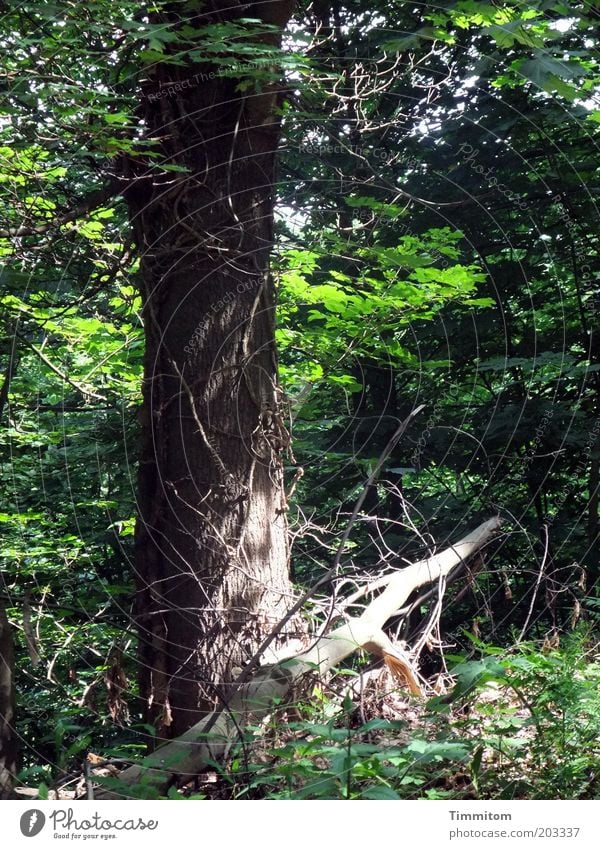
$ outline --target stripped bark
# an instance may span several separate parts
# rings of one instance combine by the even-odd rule
[[[248,682],[233,692],[226,705],[147,757],[139,764],[124,770],[119,777],[124,789],[119,793],[101,789],[96,798],[126,798],[129,790],[143,784],[159,793],[165,793],[169,787],[200,772],[208,763],[223,759],[244,728],[259,721],[272,711],[274,704],[289,697],[294,686],[308,673],[324,674],[360,648],[383,659],[390,670],[405,681],[412,693],[420,690],[408,656],[391,641],[382,629],[387,621],[399,611],[413,591],[449,575],[451,571],[482,548],[500,528],[500,517],[495,517],[483,523],[462,539],[439,554],[408,566],[392,576],[383,592],[370,603],[363,613],[327,635],[320,637],[309,650],[276,664],[259,669]]]

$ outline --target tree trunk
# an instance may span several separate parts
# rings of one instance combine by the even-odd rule
[[[137,613],[141,639],[142,691],[160,736],[177,735],[198,721],[200,713],[213,708],[227,684],[290,605],[292,589],[289,581],[283,462],[289,438],[282,419],[274,338],[274,286],[267,267],[273,240],[273,181],[280,126],[276,113],[280,87],[266,84],[259,93],[238,91],[242,69],[237,80],[204,63],[184,65],[153,65],[145,79],[141,116],[161,158],[131,163],[130,186],[125,193],[141,257],[141,282],[146,342],[138,523],[136,534]],[[244,4],[243,18],[261,18],[282,28],[292,11],[292,2]],[[197,28],[235,18],[231,8],[217,15],[211,2],[198,4],[202,12],[184,22]],[[269,33],[260,40],[272,46],[280,37]],[[202,52],[202,42],[189,46]]]
[[[0,799],[8,799],[12,797],[14,776],[16,772],[17,748],[17,739],[14,727],[15,700],[14,695],[14,654],[11,630],[4,607],[0,601]]]

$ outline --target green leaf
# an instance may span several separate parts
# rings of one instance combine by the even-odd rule
[[[468,744],[448,741],[433,742],[417,739],[408,744],[406,751],[417,756],[418,763],[428,763],[441,760],[456,760],[460,761],[468,757],[470,750]]]
[[[547,53],[540,51],[535,51],[536,55],[534,59],[526,60],[519,60],[514,66],[521,74],[541,88],[546,89],[549,79],[557,78],[563,80],[577,79],[586,75],[586,70],[578,61],[556,59]]]
[[[361,798],[375,800],[400,800],[401,796],[389,787],[382,785],[378,785],[370,787],[361,792]]]

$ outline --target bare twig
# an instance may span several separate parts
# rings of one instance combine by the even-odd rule
[[[544,572],[548,554],[549,546],[548,527],[545,523],[542,527],[545,539],[544,546],[544,553],[533,592],[527,616],[516,643],[518,644],[522,641],[529,626],[538,592]]]
[[[236,681],[236,687],[246,682],[255,668],[259,665],[260,657],[281,631],[286,624],[304,605],[322,585],[333,578],[339,566],[348,538],[369,490],[381,468],[413,418],[423,409],[425,405],[421,405],[412,411],[396,430],[381,454],[375,466],[367,480],[356,503],[338,546],[332,565],[328,571],[300,597],[260,645],[255,654]]]
[[[23,335],[19,333],[19,338],[34,352],[45,365],[66,383],[74,389],[86,397],[106,402],[107,398],[92,391],[87,389],[77,382],[70,378],[55,365],[52,362],[43,352],[43,351],[32,343]]]

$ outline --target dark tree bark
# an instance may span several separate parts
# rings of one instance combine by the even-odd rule
[[[14,656],[12,635],[4,607],[0,600],[0,799],[8,799],[12,797],[14,776],[16,772],[16,766],[18,751],[17,737],[14,728],[15,699],[14,686]]]
[[[273,240],[273,181],[280,127],[277,112],[282,87],[267,83],[260,92],[240,91],[240,77],[233,79],[214,66],[191,62],[186,65],[153,65],[145,81],[141,112],[149,136],[155,139],[160,159],[131,163],[130,187],[125,193],[140,254],[146,344],[138,523],[136,535],[137,611],[141,638],[142,692],[161,737],[183,732],[217,702],[236,673],[291,604],[282,463],[289,437],[283,422],[274,339],[274,286],[267,267]],[[293,2],[244,3],[243,18],[260,18],[281,28],[287,23]],[[199,13],[183,23],[196,27],[236,18],[230,4],[198,3]],[[179,5],[163,12],[160,20],[177,23]],[[270,32],[260,40],[277,44],[281,35]],[[202,52],[202,43],[189,46]]]

